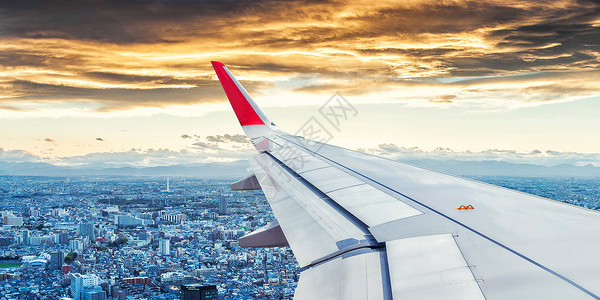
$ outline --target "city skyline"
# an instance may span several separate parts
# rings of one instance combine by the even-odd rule
[[[171,181],[171,192],[165,193],[166,179],[154,177],[78,177],[0,176],[2,213],[0,235],[0,294],[17,299],[56,299],[69,295],[76,299],[83,293],[98,293],[101,299],[122,299],[127,295],[149,299],[181,299],[179,293],[181,285],[189,283],[216,288],[221,298],[252,299],[259,297],[291,299],[302,270],[288,247],[268,248],[242,248],[238,243],[239,238],[264,226],[275,218],[262,191],[231,191],[230,186],[234,179],[178,178]],[[553,178],[473,176],[473,179],[595,210],[600,210],[600,192],[597,188],[598,178],[551,177]],[[227,215],[219,214],[221,199],[227,199]],[[92,279],[88,285],[73,278]]]
[[[63,178],[0,176],[0,202],[2,206],[0,228],[0,294],[11,299],[58,299],[68,295],[74,299],[90,299],[90,292],[98,299],[123,299],[128,296],[143,299],[181,299],[180,288],[188,283],[204,288],[212,288],[212,293],[223,298],[252,299],[264,294],[279,298],[291,299],[300,269],[289,248],[265,249],[241,248],[237,242],[238,238],[267,224],[274,218],[261,191],[232,192],[229,187],[233,180],[197,178],[172,180],[170,193],[165,191],[166,179],[145,177],[80,177],[69,179]],[[219,199],[227,197],[230,205],[227,215],[219,215]]]
[[[0,115],[0,161],[39,161],[72,166],[100,163],[118,165],[154,166],[190,162],[229,161],[246,158],[253,151],[242,134],[209,62],[216,59],[226,64],[270,117],[283,129],[294,133],[337,92],[354,106],[358,113],[332,132],[333,144],[391,157],[427,155],[465,159],[487,159],[549,164],[598,165],[599,129],[596,118],[599,110],[599,46],[594,39],[600,30],[599,6],[592,1],[451,1],[445,2],[421,1],[368,3],[360,1],[316,2],[201,2],[174,1],[105,3],[60,1],[31,5],[24,3],[1,4]]]

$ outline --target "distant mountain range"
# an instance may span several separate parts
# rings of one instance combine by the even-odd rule
[[[417,160],[404,161],[405,163],[445,173],[466,176],[504,176],[527,177],[595,177],[600,176],[600,167],[596,167],[590,164],[582,166],[576,166],[568,164],[564,164],[553,166],[546,166],[531,164],[526,164],[512,163],[501,161],[471,161],[449,160],[431,160],[421,159]]]
[[[242,177],[248,174],[249,163],[244,160],[230,162],[220,162],[200,164],[180,164],[167,166],[143,167],[121,166],[117,167],[109,166],[82,166],[76,167],[58,166],[47,163],[35,162],[14,163],[10,162],[0,162],[0,175],[52,176],[114,175],[127,176],[179,176],[202,177]],[[468,176],[506,176],[529,177],[552,177],[556,176],[577,177],[600,177],[600,168],[592,165],[579,166],[569,165],[545,166],[530,164],[521,164],[498,161],[470,161],[448,160],[434,160],[421,159],[417,160],[408,160],[403,162],[413,165],[449,174]]]
[[[178,176],[201,177],[242,177],[248,174],[249,165],[247,161],[241,160],[232,162],[219,162],[200,164],[180,164],[167,166],[145,167],[120,166],[118,167],[85,167],[87,166],[74,167],[58,166],[46,163],[38,163],[26,162],[22,163],[0,162],[0,175],[48,176],[76,176],[99,175],[141,176]]]

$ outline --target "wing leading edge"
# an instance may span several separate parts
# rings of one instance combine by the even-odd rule
[[[424,299],[545,298],[549,299],[586,298],[600,299],[600,261],[591,258],[600,251],[600,237],[592,233],[600,231],[600,217],[597,212],[465,179],[423,169],[353,151],[292,136],[278,129],[266,116],[223,64],[213,61],[213,66],[240,123],[259,153],[250,160],[256,179],[266,196],[282,231],[300,265],[306,268],[301,275],[295,295],[295,299]],[[473,204],[474,210],[456,210],[462,204]]]

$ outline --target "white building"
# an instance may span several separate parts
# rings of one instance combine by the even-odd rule
[[[71,281],[71,296],[76,300],[80,300],[84,299],[85,293],[89,291],[94,291],[100,289],[100,284],[101,280],[98,276],[93,274],[87,275],[83,275],[79,273],[70,273]]]
[[[116,213],[120,212],[119,208],[117,207],[119,206],[108,206],[106,209],[107,212],[110,213]]]
[[[161,274],[161,282],[169,282],[178,283],[183,282],[184,278],[185,280],[185,276],[183,273],[175,272],[169,272]]]
[[[81,252],[82,252],[84,248],[84,244],[82,240],[78,239],[74,239],[69,242],[69,247],[71,251],[80,253]]]
[[[114,221],[114,223],[118,226],[134,226],[143,225],[144,223],[142,219],[128,215],[116,215]]]
[[[47,260],[37,258],[33,260],[28,262],[27,265],[28,268],[36,268],[45,269],[48,262]]]
[[[38,258],[39,257],[35,256],[27,255],[28,256],[23,256],[20,258],[21,262],[25,264],[26,263],[28,263]]]
[[[159,254],[162,255],[166,255],[164,256],[170,255],[170,240],[169,240],[164,239],[159,241]]]
[[[21,217],[17,217],[13,215],[11,213],[4,216],[4,225],[9,226],[22,226],[23,224],[23,218]]]
[[[180,223],[187,220],[187,216],[185,214],[181,213],[177,214],[165,214],[161,216],[161,220],[162,219],[166,221],[176,223]]]
[[[65,209],[61,208],[56,208],[58,209],[54,209],[51,211],[51,215],[56,217],[57,216],[62,218],[63,217],[67,215],[68,215],[68,213]]]

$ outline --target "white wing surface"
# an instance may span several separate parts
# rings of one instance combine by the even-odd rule
[[[223,64],[213,61],[215,70],[243,129],[259,152],[250,161],[253,171],[270,204],[285,238],[278,244],[289,244],[303,271],[295,295],[295,299],[591,299],[600,299],[600,237],[600,215],[595,211],[462,178],[436,172],[290,135],[277,128],[264,114]],[[252,234],[252,244],[256,246],[261,233]],[[265,233],[279,228],[272,226]],[[265,246],[277,244],[271,240]],[[456,209],[462,206],[474,209]]]

